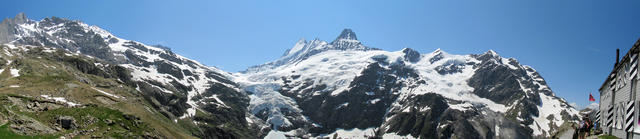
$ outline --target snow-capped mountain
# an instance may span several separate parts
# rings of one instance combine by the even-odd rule
[[[318,39],[307,42],[303,39],[299,41],[280,58],[272,62],[249,68],[246,72],[234,74],[234,80],[243,88],[252,93],[249,110],[258,117],[266,121],[276,131],[269,134],[293,136],[332,136],[336,134],[365,136],[399,136],[421,138],[440,138],[477,136],[484,138],[510,138],[549,137],[557,133],[562,124],[576,121],[579,113],[563,99],[556,97],[544,80],[532,67],[520,64],[514,58],[503,58],[491,50],[483,54],[455,55],[447,53],[439,49],[431,53],[423,54],[408,48],[399,51],[391,52],[365,46],[357,39],[354,32],[346,28],[335,41],[329,43]]]
[[[279,66],[290,63],[296,63],[304,60],[308,58],[313,55],[326,51],[331,50],[360,50],[364,51],[375,50],[379,50],[377,49],[364,46],[361,42],[357,40],[355,33],[349,29],[345,29],[334,41],[330,43],[316,39],[309,42],[303,39],[301,39],[295,44],[293,48],[289,49],[284,53],[282,57],[275,61],[267,63],[262,65],[250,67],[246,72],[266,70],[267,69],[272,69]]]
[[[120,38],[96,26],[88,25],[82,22],[54,17],[48,18],[38,21],[28,19],[25,14],[21,13],[12,19],[4,19],[0,25],[0,44],[12,44],[53,47],[97,58],[126,68],[130,73],[131,77],[123,76],[120,80],[138,90],[143,97],[165,116],[175,122],[182,121],[191,122],[194,128],[188,127],[195,136],[206,138],[220,137],[253,138],[261,136],[259,130],[268,130],[268,127],[264,127],[259,120],[254,121],[255,117],[246,110],[249,105],[249,99],[243,90],[238,88],[235,82],[228,79],[230,74],[213,67],[208,67],[197,62],[176,54],[165,47],[154,47],[137,42]]]
[[[27,45],[51,47],[102,60],[126,68],[127,74],[117,75],[120,82],[136,89],[143,98],[168,119],[183,126],[189,133],[202,138],[250,138],[282,136],[307,137],[331,137],[335,136],[353,138],[382,137],[445,138],[453,137],[512,138],[551,137],[561,130],[564,123],[574,122],[579,116],[577,111],[555,95],[542,77],[531,67],[522,65],[512,58],[503,58],[491,50],[483,54],[459,55],[450,54],[440,50],[424,54],[408,48],[399,51],[391,52],[363,45],[352,30],[346,28],[332,43],[317,39],[309,41],[302,39],[275,61],[252,67],[241,73],[228,73],[213,67],[209,67],[174,53],[168,48],[151,46],[118,37],[100,28],[77,21],[53,17],[38,21],[30,20],[23,14],[18,14],[15,18],[3,20],[0,24],[0,44],[9,44],[13,46]]]

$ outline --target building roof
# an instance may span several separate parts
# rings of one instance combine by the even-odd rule
[[[638,39],[631,49],[622,57],[618,63],[625,63],[630,61],[633,54],[638,54],[640,51],[639,46],[640,48],[640,39]],[[606,85],[613,79],[611,75],[616,74],[618,70],[618,69],[622,68],[624,64],[616,64],[612,70],[610,74],[608,74],[605,81],[601,86],[599,89],[601,94],[602,92],[602,90],[604,87]]]

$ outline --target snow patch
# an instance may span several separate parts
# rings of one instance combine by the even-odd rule
[[[339,109],[345,107],[347,107],[349,104],[350,103],[346,102],[342,104],[335,108],[335,109]]]
[[[495,131],[495,135],[498,136],[500,135],[500,128],[497,123],[494,127]]]
[[[110,96],[116,98],[121,98],[119,96],[106,92],[93,87],[91,88],[99,92],[108,96]]]
[[[286,132],[279,131],[275,130],[271,130],[264,138],[265,139],[286,139],[287,137],[285,135]]]
[[[183,119],[187,117],[195,116],[196,110],[196,109],[192,107],[193,108],[189,108],[187,109],[185,114],[184,114],[180,117],[179,118],[179,119]]]
[[[70,106],[75,106],[79,105],[79,104],[68,101],[63,97],[52,97],[48,95],[41,95],[42,98],[43,96],[43,98],[52,100],[68,104]]]
[[[449,108],[458,110],[463,111],[469,110],[469,109],[473,108],[473,105],[469,103],[460,103],[462,104],[449,105]]]
[[[375,104],[381,100],[380,98],[377,98],[375,99],[367,101],[371,104]]]
[[[408,134],[404,136],[399,135],[395,133],[386,133],[381,137],[384,139],[416,139],[418,138],[414,137],[410,134]]]
[[[371,96],[376,94],[373,92],[366,92],[365,91],[366,95],[370,95]]]
[[[11,73],[12,77],[19,77],[20,76],[19,71],[21,70],[12,68],[10,70],[10,75]]]
[[[375,128],[373,127],[369,127],[371,128],[361,129],[356,128],[352,129],[338,129],[334,132],[330,134],[322,135],[317,136],[316,138],[323,138],[327,137],[332,138],[336,133],[338,138],[361,138],[365,139],[370,137],[374,137],[375,135]]]

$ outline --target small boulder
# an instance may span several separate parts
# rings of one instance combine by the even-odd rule
[[[59,117],[58,117],[56,121],[60,126],[61,127],[68,130],[71,129],[76,129],[77,127],[76,121],[75,118],[74,118],[70,116],[61,116]]]
[[[110,126],[115,124],[115,122],[114,121],[109,119],[105,119],[104,121],[106,124]]]

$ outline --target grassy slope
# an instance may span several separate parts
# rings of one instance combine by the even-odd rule
[[[191,138],[189,131],[182,128],[156,111],[137,94],[136,90],[120,83],[114,78],[106,78],[99,76],[83,73],[70,64],[62,61],[62,59],[75,58],[92,63],[99,63],[100,61],[82,56],[72,55],[65,55],[63,51],[49,52],[44,52],[40,46],[39,48],[32,48],[27,51],[13,49],[10,56],[0,50],[0,69],[5,69],[0,75],[0,94],[11,94],[25,96],[31,99],[43,99],[40,95],[48,95],[58,97],[63,97],[72,102],[82,104],[95,104],[95,106],[82,108],[64,108],[56,109],[40,113],[22,113],[38,120],[43,123],[48,123],[57,115],[71,115],[77,119],[81,119],[84,114],[88,114],[98,118],[107,118],[116,119],[124,114],[129,114],[137,116],[146,124],[143,128],[154,129],[157,133],[170,138]],[[20,69],[20,77],[12,77],[9,71],[10,68]],[[121,97],[122,98],[116,98],[105,95],[93,89],[94,88],[99,89]],[[103,127],[107,127],[104,122],[99,122],[88,127],[100,127],[101,132]],[[122,131],[116,128],[109,131],[106,135],[117,137],[116,131]],[[110,103],[98,100],[98,97],[106,98],[112,102]],[[79,81],[78,79],[88,79],[89,83]],[[10,65],[6,65],[6,61],[12,61]],[[9,87],[12,85],[17,85],[21,87]],[[1,49],[7,46],[0,46]]]
[[[0,138],[5,139],[56,139],[59,137],[55,135],[42,135],[30,136],[17,134],[13,132],[9,129],[9,124],[5,124],[0,126]]]

